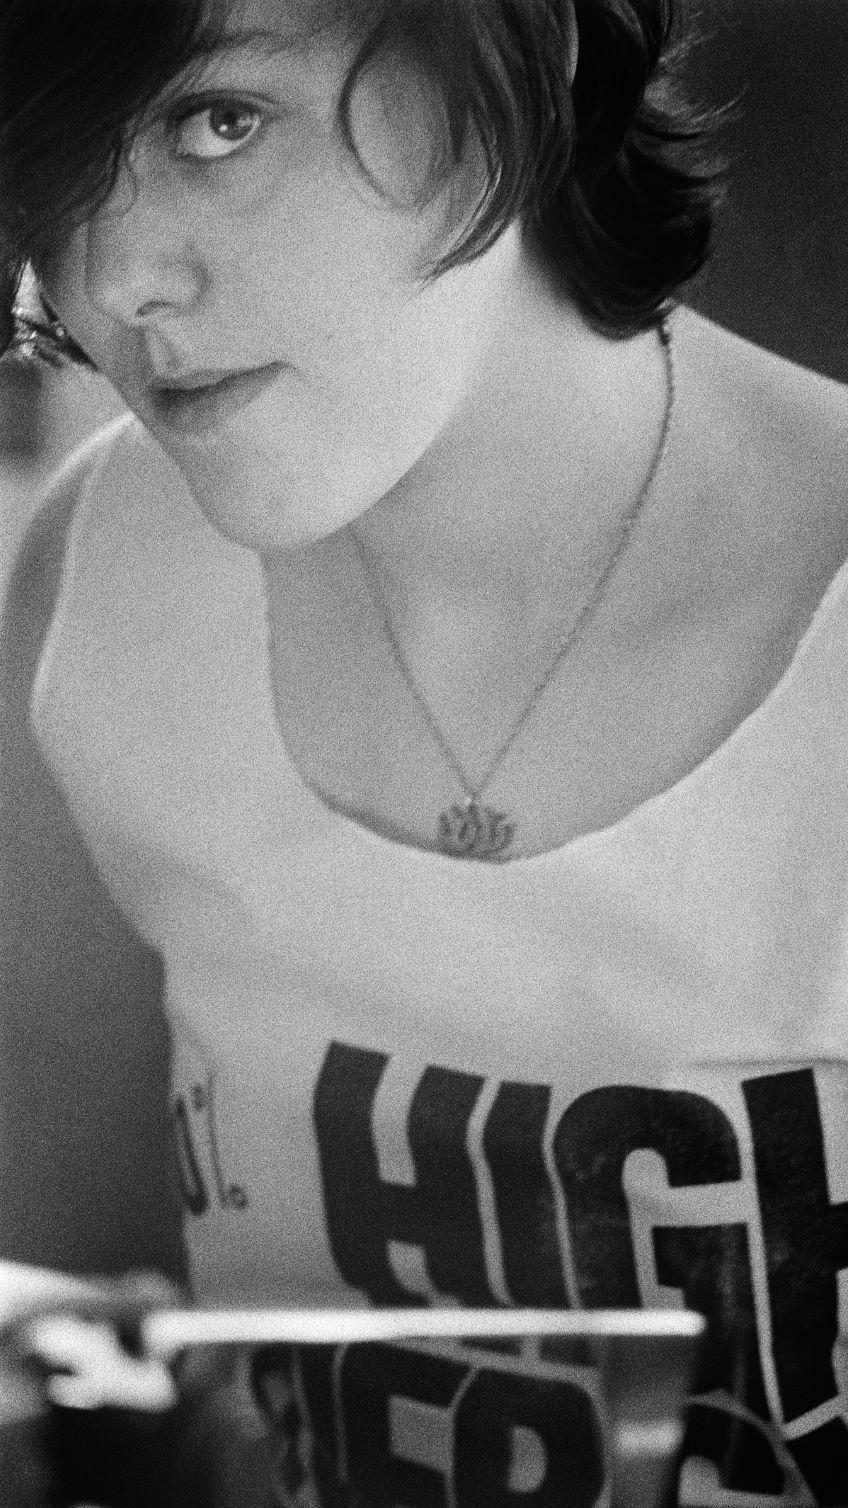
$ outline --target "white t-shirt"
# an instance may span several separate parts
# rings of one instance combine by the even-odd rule
[[[848,1495],[848,1401],[833,1352],[848,1292],[848,1036],[846,939],[848,864],[848,568],[834,579],[789,668],[763,704],[696,770],[610,827],[538,856],[497,865],[456,860],[394,842],[329,809],[304,783],[286,753],[271,698],[262,571],[254,554],[222,539],[201,516],[176,472],[133,420],[110,428],[75,520],[61,597],[34,693],[36,730],[105,879],[138,930],[163,953],[174,1045],[174,1117],[198,1298],[341,1305],[424,1303],[600,1307],[688,1304],[706,1311],[715,1326],[703,1401],[692,1410],[690,1444],[727,1488],[777,1494],[797,1462],[819,1502]],[[544,1469],[529,1496],[495,1453],[469,1462],[462,1401],[498,1376],[498,1359],[401,1351],[319,1364],[296,1358],[288,1375],[301,1428],[286,1490],[313,1502],[315,1479],[353,1482],[371,1503],[547,1503]],[[587,1449],[569,1465],[574,1505],[594,1503],[601,1488]],[[563,1371],[562,1407],[581,1410],[580,1385]],[[532,1424],[532,1376],[517,1413]]]

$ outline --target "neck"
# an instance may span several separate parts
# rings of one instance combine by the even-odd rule
[[[665,365],[659,341],[654,331],[625,341],[606,339],[590,329],[572,303],[554,290],[525,253],[498,313],[498,327],[484,351],[463,401],[442,432],[408,474],[356,522],[357,536],[391,595],[395,611],[415,613],[416,605],[490,600],[529,603],[555,590],[560,599],[572,576],[577,592],[588,568],[641,489],[659,439],[666,399]]]

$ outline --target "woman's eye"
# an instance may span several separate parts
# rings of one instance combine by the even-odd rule
[[[175,127],[176,152],[179,157],[209,160],[228,157],[243,148],[254,136],[263,122],[258,108],[242,102],[233,101],[212,104],[196,110],[183,117]]]

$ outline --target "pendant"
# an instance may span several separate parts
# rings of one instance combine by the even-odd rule
[[[505,859],[515,836],[515,824],[509,821],[506,815],[480,803],[473,797],[464,803],[454,804],[448,811],[441,814],[439,821],[439,843],[442,851],[454,857],[490,861]]]

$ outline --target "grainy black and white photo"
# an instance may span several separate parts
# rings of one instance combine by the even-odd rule
[[[847,1508],[848,1472],[848,0],[0,0],[0,1508]]]

